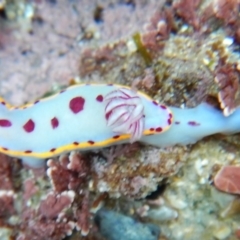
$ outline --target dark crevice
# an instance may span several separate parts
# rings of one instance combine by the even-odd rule
[[[4,9],[0,9],[0,19],[2,19],[6,20],[7,18],[6,14]]]
[[[93,17],[95,22],[98,23],[102,23],[103,21],[103,9],[104,11],[103,7],[99,6],[96,6],[96,7],[93,13]]]
[[[146,199],[150,200],[154,200],[158,198],[158,197],[162,195],[165,190],[167,186],[167,184],[166,180],[163,180],[160,185],[159,184],[157,188],[154,192],[150,193],[147,197],[146,195]]]

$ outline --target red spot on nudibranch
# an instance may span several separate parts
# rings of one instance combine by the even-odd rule
[[[26,132],[28,132],[28,133],[33,131],[35,127],[35,124],[30,118],[24,125],[23,127]]]
[[[98,102],[102,102],[103,100],[103,96],[102,95],[98,95],[96,98],[96,99]]]
[[[168,121],[167,121],[170,126],[172,123],[172,117],[173,117],[171,113],[169,113],[169,117]]]
[[[157,132],[162,132],[163,129],[160,127],[159,127],[154,130]]]
[[[0,126],[3,127],[8,127],[12,126],[12,124],[9,120],[5,119],[0,119]]]
[[[26,154],[31,153],[33,152],[30,150],[26,150],[25,153],[28,153]]]
[[[152,102],[154,105],[158,105],[158,103],[156,101],[152,101]]]
[[[57,128],[59,124],[59,123],[58,119],[55,117],[51,119],[51,124],[53,129]]]
[[[90,140],[87,142],[92,145],[95,143],[94,141]]]
[[[73,142],[73,145],[77,145],[76,146],[80,144],[77,142]]]
[[[69,104],[69,107],[72,111],[75,115],[76,114],[83,110],[85,101],[84,98],[80,97],[76,97],[72,99],[71,100]]]
[[[150,128],[150,131],[154,131],[154,128]]]
[[[50,151],[50,152],[54,152],[56,149],[57,148],[52,148]]]
[[[106,120],[108,120],[112,112],[113,111],[110,111],[106,113],[105,116]]]
[[[162,105],[159,106],[163,109],[166,109],[166,106]]]
[[[40,100],[37,100],[33,103],[36,104],[40,102]]]
[[[2,147],[3,150],[8,151],[8,148]]]
[[[194,121],[190,121],[187,123],[191,126],[199,126],[201,124]]]
[[[2,105],[6,105],[6,102],[2,101],[1,102]]]
[[[121,136],[120,135],[117,135],[113,136],[113,139],[117,139]]]

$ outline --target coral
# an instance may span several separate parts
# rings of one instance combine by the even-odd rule
[[[48,161],[49,169],[48,173],[52,183],[54,191],[49,191],[41,197],[40,201],[35,197],[40,194],[39,190],[40,190],[33,178],[30,178],[25,181],[24,202],[25,203],[22,210],[20,227],[21,231],[18,235],[17,239],[24,239],[28,240],[34,234],[36,240],[40,240],[48,238],[53,239],[61,239],[72,234],[73,229],[77,228],[78,231],[81,231],[82,235],[87,235],[90,227],[89,222],[90,218],[89,211],[89,192],[83,192],[79,194],[80,189],[84,189],[83,179],[86,177],[85,172],[86,171],[85,166],[81,165],[81,161],[84,162],[82,157],[76,153],[73,153],[69,156],[62,156],[60,163],[50,160]],[[62,184],[66,181],[65,185]]]
[[[0,155],[0,176],[1,190],[13,190],[14,185],[13,187],[12,176],[12,169],[14,165],[14,164],[8,156],[1,154]]]
[[[90,228],[90,213],[89,208],[90,210],[89,192],[86,192],[82,194],[81,204],[80,205],[77,209],[75,213],[77,221],[76,226],[79,231],[81,231],[81,235],[83,236],[87,236],[89,232]]]
[[[125,149],[123,153],[121,154],[111,163],[106,164],[99,156],[94,157],[94,161],[92,166],[93,174],[90,191],[107,192],[113,197],[125,196],[133,198],[145,198],[150,192],[155,191],[158,185],[163,179],[175,174],[186,160],[188,153],[188,149],[186,148],[178,147],[165,149],[147,148],[138,155],[134,152],[130,151],[132,145],[128,146],[129,150]]]
[[[23,184],[24,186],[24,191],[23,198],[24,202],[26,202],[32,198],[38,191],[39,193],[39,189],[36,185],[36,182],[34,178],[31,177],[31,178],[26,179]]]
[[[134,3],[129,5],[128,1],[116,0],[114,4],[102,4],[103,8],[104,8],[103,13],[103,24],[101,33],[101,37],[105,39],[109,42],[109,40],[114,41],[125,38],[131,35],[135,32],[139,31],[147,20],[148,20],[149,16],[146,12],[152,12],[156,9],[160,7],[164,4],[164,1],[155,1],[151,0],[146,2],[141,0],[135,1],[131,1]],[[112,23],[117,23],[117,27]],[[102,1],[103,3],[107,1]]]
[[[144,47],[153,52],[158,53],[164,46],[164,40],[167,40],[171,31],[175,28],[174,23],[172,10],[169,8],[163,8],[163,9],[156,11],[156,12],[152,18],[150,19],[149,23],[145,25],[145,30],[141,36],[141,40]]]
[[[25,225],[24,226],[24,222],[21,227],[25,230],[25,232],[19,233],[16,239],[19,240],[28,240],[32,239],[39,240],[43,240],[47,239],[56,240],[62,239],[67,236],[71,235],[75,225],[73,222],[66,222],[66,220],[46,220],[42,218],[37,218],[36,220],[36,217],[33,212],[29,217],[25,223],[30,223]]]
[[[0,53],[1,58],[6,60],[0,64],[2,80],[1,84],[2,94],[8,95],[10,101],[15,104],[23,104],[28,98],[34,99],[48,90],[50,84],[47,79],[58,83],[67,81],[77,74],[77,69],[78,51],[75,45],[73,51],[70,50],[77,35],[80,31],[77,21],[70,12],[73,6],[63,1],[58,1],[58,8],[51,7],[50,1],[46,1],[22,4],[18,1],[27,11],[27,6],[31,6],[34,16],[24,13],[14,21],[12,19],[12,24],[8,24],[4,22],[1,23],[5,31],[1,32],[4,47]],[[58,30],[64,25],[66,29],[71,29],[72,36],[67,33],[63,34]],[[59,15],[59,11],[64,10],[60,16],[66,16],[68,19],[62,17],[59,21],[55,21]],[[23,90],[28,93],[28,97],[22,94]],[[11,93],[16,85],[17,87],[14,94]],[[4,84],[3,80],[8,80],[8,84]],[[10,41],[6,41],[3,39],[10,39]],[[37,83],[38,88],[35,87]]]
[[[199,30],[200,26],[200,20],[196,10],[197,10],[198,7],[201,1],[199,0],[186,0],[188,1],[182,0],[175,0],[173,3],[173,7],[178,15],[183,18],[183,20],[194,27],[194,29]]]
[[[71,190],[72,194],[77,194],[73,206],[73,211],[72,215],[77,229],[84,236],[88,235],[90,227],[90,215],[89,211],[90,207],[89,196],[89,192],[85,189],[87,189],[87,180],[90,174],[90,160],[85,156],[79,153],[75,152],[71,152],[69,156],[65,155],[60,156],[58,161],[54,160],[48,160],[48,167],[47,173],[51,181],[52,186],[55,191],[62,194],[67,190]],[[60,206],[64,207],[71,203],[64,201]],[[61,199],[58,200],[61,201]]]
[[[19,225],[14,227],[19,229],[16,239],[25,240],[32,239],[33,235],[35,240],[54,239],[62,239],[66,236],[70,235],[75,227],[74,218],[70,219],[71,215],[67,217],[67,213],[71,207],[74,200],[75,194],[73,191],[66,191],[61,193],[51,192],[47,192],[45,196],[43,192],[40,190],[36,181],[34,178],[29,178],[25,181],[24,196],[21,209],[20,220]]]
[[[135,79],[132,84],[132,88],[135,89],[147,89],[149,91],[154,87],[155,81],[155,75],[152,68],[146,68],[143,76],[141,79],[140,77]]]
[[[189,4],[184,4],[184,1],[175,1],[172,7],[160,7],[146,25],[145,30],[141,33],[137,32],[132,37],[127,40],[118,42],[95,49],[86,49],[81,57],[80,74],[86,81],[103,79],[107,82],[111,82],[113,78],[115,82],[129,84],[147,92],[151,96],[169,105],[193,107],[206,100],[209,95],[216,98],[222,90],[221,88],[219,92],[218,85],[213,81],[213,77],[218,72],[224,62],[234,69],[238,62],[238,56],[232,51],[235,47],[229,36],[237,35],[237,30],[233,33],[229,33],[227,26],[225,31],[218,34],[211,32],[214,24],[209,20],[204,20],[205,25],[200,24],[203,20],[201,15],[207,8],[211,9],[213,5],[204,4],[194,1],[189,1]],[[178,19],[174,18],[175,11],[179,11],[186,14],[192,12],[188,17],[190,22],[199,30],[198,36],[186,27],[178,28]],[[144,86],[143,81],[145,78],[151,80],[151,88]],[[213,11],[210,11],[210,17],[215,18]],[[179,34],[170,35],[171,31]],[[191,11],[186,11],[190,8]]]
[[[219,236],[222,228],[226,233],[226,237],[232,237],[233,232],[239,225],[239,217],[235,219],[221,216],[222,210],[229,205],[229,202],[233,200],[234,196],[217,191],[215,187],[212,184],[211,176],[213,175],[213,168],[217,165],[229,164],[234,163],[239,165],[240,159],[239,145],[232,144],[232,139],[226,138],[219,140],[219,136],[209,138],[194,145],[189,154],[188,159],[183,168],[174,176],[170,178],[164,191],[161,195],[165,203],[161,202],[162,206],[168,206],[177,211],[178,217],[173,221],[161,221],[161,226],[162,234],[173,240],[188,239],[195,239],[197,235],[199,239],[215,239],[214,235]],[[233,136],[238,142],[239,140],[239,136]],[[203,225],[198,225],[200,220]]]
[[[71,152],[70,156],[64,155],[60,156],[58,161],[52,160],[48,160],[47,164],[49,168],[48,167],[47,173],[50,179],[51,179],[51,183],[53,188],[56,192],[61,192],[67,190],[77,190],[81,188],[81,186],[85,184],[86,177],[90,170],[89,165],[89,160],[84,157],[84,155],[75,152]]]
[[[38,210],[41,215],[47,218],[53,219],[59,216],[63,211],[64,210],[69,208],[74,200],[75,194],[73,191],[66,191],[59,194],[57,194],[53,192],[50,192],[46,197],[46,199],[42,200],[40,203],[40,205]]]
[[[169,105],[184,107],[194,107],[209,97],[218,98],[226,116],[232,113],[239,105],[239,60],[240,27],[238,11],[239,0],[224,0],[204,1],[182,0],[167,1],[150,0],[124,1],[120,0],[78,1],[50,1],[37,0],[33,1],[8,1],[12,6],[1,5],[0,28],[0,58],[5,60],[0,63],[1,78],[1,94],[5,95],[12,103],[17,104],[39,97],[54,83],[67,85],[69,80],[80,74],[80,82],[97,82],[127,84],[145,92],[155,99]],[[6,227],[15,239],[59,239],[67,237],[71,239],[82,239],[81,235],[89,235],[83,239],[102,239],[92,225],[89,209],[98,209],[103,202],[110,207],[114,205],[129,209],[126,215],[138,209],[144,221],[157,221],[164,215],[161,225],[163,234],[174,240],[185,239],[193,239],[197,235],[202,239],[221,237],[221,229],[225,229],[225,239],[239,227],[239,218],[226,220],[219,205],[220,198],[215,197],[217,191],[211,184],[213,169],[219,166],[239,166],[239,136],[219,137],[206,139],[190,148],[175,147],[166,149],[144,147],[139,144],[128,145],[86,154],[72,153],[47,162],[47,176],[43,168],[39,173],[23,166],[16,160],[0,155],[0,235]],[[156,206],[143,199],[164,184],[166,179],[167,186],[160,198],[165,202],[160,206]],[[163,222],[168,218],[175,220]],[[224,219],[217,218],[220,214]],[[145,213],[149,218],[143,218]],[[100,195],[95,202],[96,195]],[[129,200],[124,202],[125,197]]]
[[[113,68],[122,63],[122,55],[127,52],[126,44],[125,43],[120,41],[120,42],[116,43],[111,46],[107,45],[99,49],[85,49],[81,54],[79,72],[80,70],[80,76],[83,77],[88,74],[97,71],[101,72],[103,74],[109,71]]]
[[[89,193],[87,189],[87,180],[90,170],[88,161],[80,154],[73,152],[68,156],[66,155],[61,157],[59,162],[51,160],[48,161],[49,167],[48,173],[53,185],[49,184],[49,179],[46,175],[42,173],[42,169],[33,171],[28,167],[21,170],[21,178],[24,179],[22,192],[14,188],[19,185],[12,182],[20,180],[20,175],[17,166],[8,170],[8,166],[12,166],[15,162],[10,160],[5,156],[2,157],[0,168],[7,184],[1,185],[7,189],[0,189],[0,222],[1,230],[6,226],[9,230],[9,235],[15,235],[14,239],[23,240],[33,239],[38,240],[52,239],[60,240],[72,234],[74,229],[78,229],[78,235],[87,235],[91,226],[90,223],[90,202]],[[15,218],[14,222],[8,219]],[[65,180],[67,184],[63,184]],[[14,168],[14,175],[12,172]]]
[[[214,184],[216,188],[227,193],[240,194],[240,188],[239,184],[240,174],[240,167],[238,166],[223,166],[219,171],[214,178]]]
[[[238,8],[240,3],[236,0],[214,0],[213,2],[213,6],[214,12],[217,18],[224,20],[224,23],[227,24],[231,24],[235,22],[239,19],[239,12]]]
[[[240,28],[239,26],[235,33],[235,38],[237,43],[240,44]]]
[[[15,212],[14,207],[14,195],[13,191],[9,190],[0,190],[0,218],[3,218],[11,215]]]
[[[1,22],[0,20],[0,31],[1,29],[0,34],[0,50],[3,51],[3,50],[7,44],[12,42],[12,40],[11,33],[12,29],[6,26],[5,22]]]
[[[17,161],[15,161],[11,159],[5,155],[0,154],[0,226],[8,226],[8,218],[13,215],[16,214],[16,210],[14,205],[16,196],[16,188],[18,188],[18,184],[15,183],[15,179],[14,178],[18,173],[19,168]]]
[[[67,2],[63,0],[57,1],[47,1],[37,0],[35,1],[10,1],[13,7],[7,11],[15,16],[19,13],[19,16],[13,18],[11,24],[6,23],[1,19],[0,24],[1,28],[0,41],[4,47],[0,53],[1,58],[5,59],[0,66],[2,81],[6,80],[7,84],[1,82],[1,86],[2,94],[8,97],[10,102],[16,104],[22,104],[28,99],[34,99],[38,96],[42,95],[48,89],[56,84],[66,84],[72,77],[80,75],[78,73],[80,52],[90,46],[101,44],[106,44],[111,39],[115,41],[132,34],[140,28],[149,17],[144,12],[151,12],[159,5],[159,1],[152,0],[146,4],[146,1],[137,1],[133,8],[129,3],[122,4],[122,0],[116,1],[88,1],[84,0]],[[96,9],[102,9],[102,24],[97,21],[95,17]],[[114,22],[118,22],[118,27],[115,27]]]
[[[59,160],[59,163],[58,161],[50,160],[47,161],[48,167],[47,174],[49,177],[54,190],[57,192],[61,192],[67,190],[68,188],[69,181],[71,180],[71,174],[66,167],[66,164],[64,169],[62,161],[63,162],[67,157],[66,155],[66,158],[61,156]],[[61,175],[61,178],[59,178],[59,175]]]
[[[215,71],[215,81],[216,81],[218,85],[220,90],[219,89],[218,98],[222,108],[225,116],[229,116],[240,105],[240,89],[239,82],[240,80],[238,72],[236,71],[236,67],[230,64],[225,63],[225,64],[218,66]]]

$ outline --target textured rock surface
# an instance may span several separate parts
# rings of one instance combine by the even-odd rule
[[[108,240],[127,240],[125,239],[132,240],[157,240],[160,234],[160,229],[158,226],[151,224],[145,224],[138,222],[132,218],[116,212],[108,210],[103,208],[96,213],[95,220],[96,223],[99,228],[101,234]]]
[[[82,82],[118,83],[135,87],[145,92],[155,99],[170,105],[182,107],[192,107],[206,100],[221,108],[226,116],[232,113],[239,104],[239,74],[240,70],[239,53],[240,35],[239,0],[176,0],[170,1],[160,0],[73,0],[69,1],[63,0],[6,0],[0,2],[0,94],[13,104],[20,104],[38,98],[52,88],[56,90],[61,85],[68,85],[70,80],[76,77]],[[224,166],[240,166],[239,135],[224,137],[220,136],[204,139],[193,146],[161,149],[136,144],[118,148],[106,149],[88,154],[73,153],[48,161],[47,169],[33,170],[21,165],[20,161],[0,155],[0,236],[6,239],[29,240],[34,234],[35,240],[60,240],[73,233],[68,239],[103,240],[91,221],[90,208],[98,209],[105,201],[107,207],[123,212],[125,216],[112,211],[100,216],[102,222],[121,218],[121,224],[136,222],[131,218],[126,216],[134,216],[148,223],[155,222],[162,232],[160,239],[179,240],[204,239],[208,240],[225,239],[237,240],[240,235],[240,202],[238,197],[218,191],[213,184],[213,180],[219,170]],[[155,240],[159,232],[145,224],[145,235],[152,229],[157,235],[150,235]],[[115,227],[113,232],[103,231],[111,239],[120,231]]]

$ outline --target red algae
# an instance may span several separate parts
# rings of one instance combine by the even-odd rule
[[[236,194],[240,194],[240,166],[223,166],[219,171],[214,178],[214,184],[216,188],[222,191],[229,193]]]

